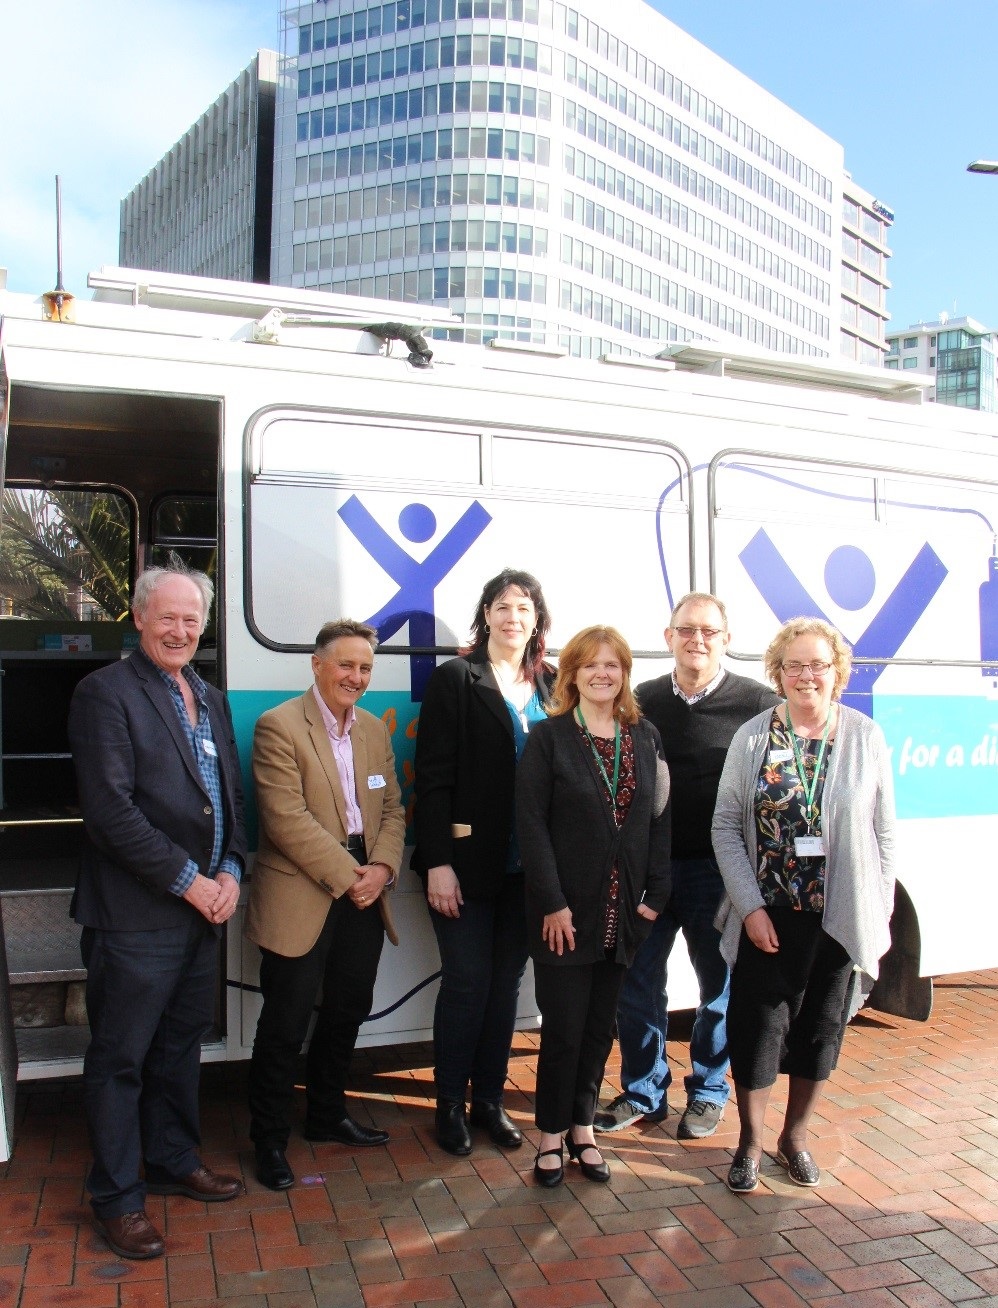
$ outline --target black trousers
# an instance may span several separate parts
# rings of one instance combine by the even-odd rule
[[[297,1063],[320,986],[323,995],[308,1052],[306,1076],[307,1123],[318,1131],[339,1121],[346,1113],[345,1087],[360,1024],[370,1015],[378,966],[384,941],[384,924],[377,904],[360,911],[345,894],[331,903],[317,943],[304,955],[293,959],[262,949],[260,983],[264,1001],[255,1036],[249,1079],[250,1135],[256,1146],[286,1148],[290,1134]]]
[[[612,1046],[616,1008],[625,973],[625,965],[607,961],[584,964],[550,965],[534,960],[535,994],[542,1019],[540,1047],[536,1072],[535,1121],[541,1132],[554,1134],[566,1131],[572,1125],[586,1126],[592,1124],[607,1060]]]
[[[752,944],[743,928],[732,976],[727,1022],[732,1075],[736,1084],[751,1091],[773,1085],[779,1072],[816,1081],[827,1080],[836,1064],[845,1029],[854,980],[853,964],[846,950],[823,930],[821,914],[782,907],[768,909],[781,947],[776,954],[765,953]]]

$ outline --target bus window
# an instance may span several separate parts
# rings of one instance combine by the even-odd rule
[[[160,498],[153,504],[150,537],[150,562],[157,566],[164,566],[171,554],[176,554],[188,565],[204,572],[214,580],[217,558],[217,507],[215,497],[196,495],[168,495]]]
[[[64,623],[116,622],[128,616],[131,579],[131,544],[134,520],[131,503],[125,495],[114,491],[9,484],[3,491],[0,533],[0,617],[56,621]]]

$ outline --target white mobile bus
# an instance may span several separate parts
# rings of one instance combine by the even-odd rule
[[[732,666],[761,678],[760,656],[779,622],[798,613],[824,615],[841,629],[856,653],[847,701],[880,721],[893,751],[901,834],[894,942],[875,1001],[889,1012],[928,1016],[932,975],[998,965],[998,786],[998,422],[993,416],[920,402],[928,379],[901,372],[742,353],[700,343],[671,346],[655,357],[612,356],[591,362],[515,341],[473,346],[420,339],[452,321],[438,309],[112,268],[90,276],[95,299],[67,304],[0,292],[0,432],[4,451],[0,575],[0,897],[14,1028],[2,1018],[0,1077],[8,1123],[16,1056],[21,1079],[79,1072],[87,1037],[77,930],[67,916],[81,829],[64,722],[79,677],[135,647],[126,601],[138,568],[172,549],[215,573],[219,600],[197,666],[228,693],[246,772],[252,834],[256,835],[247,761],[258,714],[309,685],[312,639],[324,620],[345,615],[374,623],[383,640],[365,705],[390,723],[405,801],[411,804],[413,747],[422,691],[431,669],[465,640],[482,582],[508,564],[539,576],[553,613],[552,647],[595,620],[619,626],[636,652],[636,681],[665,672],[662,633],[674,599],[691,589],[716,591],[730,608]],[[429,1038],[437,959],[418,880],[406,870],[394,897],[403,945],[385,950],[366,1044]],[[242,941],[237,919],[229,933],[210,1059],[247,1057],[258,1011],[256,949]],[[678,969],[669,986],[674,1008],[693,1004],[692,977]],[[535,1017],[529,986],[520,1016]]]

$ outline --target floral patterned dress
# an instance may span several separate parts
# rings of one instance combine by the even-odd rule
[[[621,827],[627,817],[636,788],[636,778],[633,739],[628,727],[622,725],[620,765],[614,813],[617,828]],[[615,863],[611,872],[606,914],[603,931],[603,946],[608,951],[615,949],[619,914],[619,872]],[[584,740],[591,741],[600,759],[607,779],[612,777],[614,768],[615,744],[614,739],[588,735],[582,731]],[[610,787],[601,774],[601,785],[608,802],[613,802]]]
[[[770,725],[769,748],[760,770],[754,802],[757,833],[757,875],[759,887],[767,907],[789,907],[799,911],[823,912],[826,860],[823,855],[801,856],[796,853],[795,838],[819,834],[821,830],[821,803],[831,749],[830,742],[825,745],[813,799],[815,814],[809,824],[804,789],[798,774],[790,728],[782,724],[775,709]],[[820,753],[820,740],[797,737],[797,741],[808,789],[814,777]]]

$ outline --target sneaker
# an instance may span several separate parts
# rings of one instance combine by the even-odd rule
[[[593,1125],[595,1131],[599,1133],[611,1133],[624,1130],[643,1120],[655,1123],[664,1120],[668,1114],[668,1105],[666,1099],[657,1110],[645,1112],[627,1100],[626,1096],[622,1094],[612,1100],[605,1108],[595,1114]]]
[[[714,1133],[723,1116],[724,1106],[704,1099],[693,1099],[688,1103],[677,1130],[677,1139],[695,1139],[707,1137]]]

